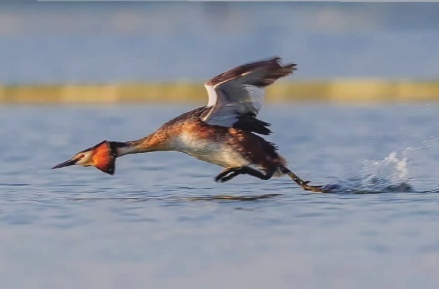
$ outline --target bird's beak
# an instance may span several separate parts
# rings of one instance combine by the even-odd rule
[[[69,166],[74,165],[76,164],[77,160],[73,159],[69,160],[68,160],[57,165],[53,167],[52,168],[52,169],[56,169]]]

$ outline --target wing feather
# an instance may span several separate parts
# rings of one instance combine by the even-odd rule
[[[269,124],[255,118],[262,107],[264,97],[265,87],[273,83],[279,78],[283,77],[291,73],[295,68],[296,64],[280,65],[280,58],[276,57],[269,60],[260,61],[239,66],[216,76],[205,83],[205,86],[208,93],[208,103],[206,107],[210,109],[202,116],[202,120],[211,125],[217,125],[227,127],[238,127],[242,129],[259,133],[266,134],[270,133],[270,129],[266,128]]]
[[[208,102],[207,107],[209,107],[214,106],[217,101],[217,94],[215,90],[212,86],[205,84],[205,87],[208,93]]]

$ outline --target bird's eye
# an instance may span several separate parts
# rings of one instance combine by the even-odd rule
[[[78,159],[82,159],[85,155],[84,154],[80,154],[78,157]]]

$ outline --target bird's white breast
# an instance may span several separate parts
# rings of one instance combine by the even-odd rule
[[[224,167],[236,167],[249,165],[251,163],[247,160],[231,146],[226,143],[216,141],[197,137],[197,136],[189,132],[184,132],[172,141],[172,146],[174,150],[182,152],[192,156],[200,160]]]

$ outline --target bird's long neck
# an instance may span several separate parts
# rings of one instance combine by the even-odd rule
[[[117,150],[117,157],[120,157],[124,155],[130,154],[143,153],[155,151],[161,151],[168,150],[166,143],[166,137],[159,133],[155,132],[143,138],[136,140],[129,141],[123,142],[110,142]]]

